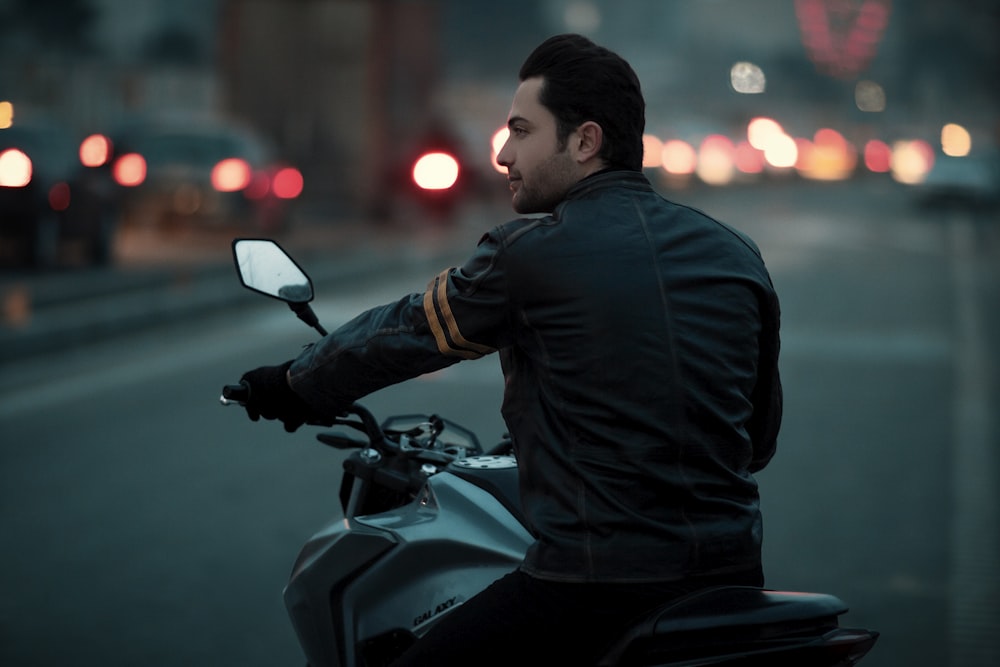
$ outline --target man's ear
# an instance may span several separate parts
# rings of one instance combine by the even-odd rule
[[[588,161],[597,157],[603,144],[603,130],[599,124],[593,121],[586,121],[578,127],[571,138],[571,146],[573,150],[573,156],[578,162],[583,163]]]

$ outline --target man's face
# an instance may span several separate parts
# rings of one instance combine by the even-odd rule
[[[507,168],[509,185],[512,192],[512,208],[522,214],[551,212],[564,197],[569,188],[582,177],[579,166],[565,146],[558,146],[556,117],[539,102],[539,93],[544,81],[539,77],[524,80],[515,92],[508,120],[509,138],[497,156],[497,162]]]

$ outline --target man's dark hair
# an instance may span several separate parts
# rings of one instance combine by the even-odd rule
[[[641,171],[643,152],[642,136],[645,124],[645,104],[638,78],[629,63],[615,53],[580,35],[565,34],[551,37],[537,47],[524,62],[519,73],[520,81],[541,76],[544,82],[539,95],[539,102],[552,112],[557,122],[557,138],[562,148],[571,133],[585,121],[594,121],[603,129],[603,144],[598,156],[610,167]]]

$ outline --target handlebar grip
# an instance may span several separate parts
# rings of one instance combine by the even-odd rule
[[[250,387],[245,383],[241,382],[240,384],[235,384],[225,385],[222,390],[220,401],[223,405],[228,405],[235,404],[244,405],[249,398]]]

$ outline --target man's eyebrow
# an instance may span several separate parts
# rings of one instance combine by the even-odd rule
[[[516,123],[530,123],[527,119],[521,116],[513,116],[508,119],[507,124],[508,128],[512,127]]]

